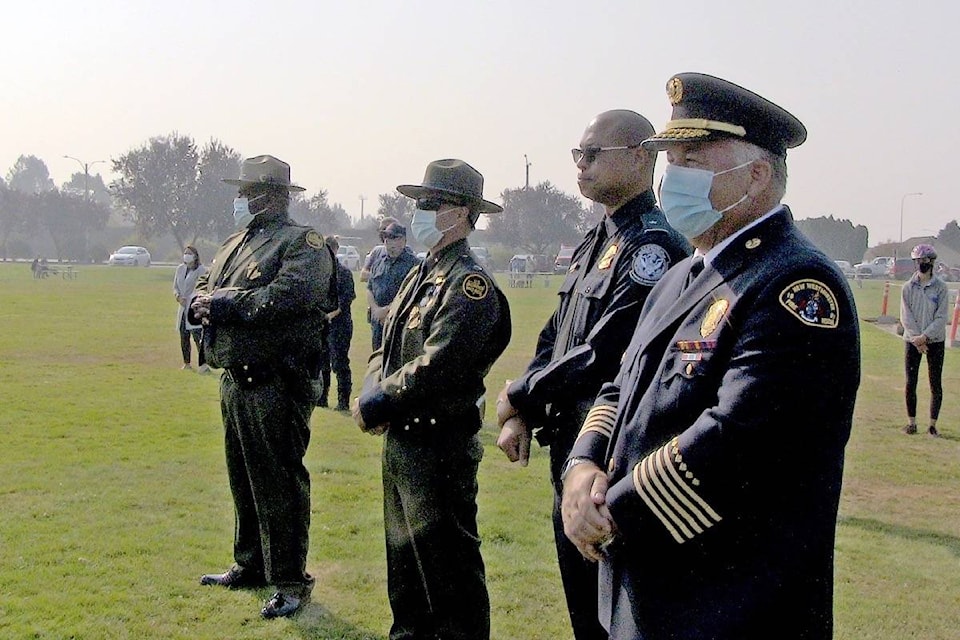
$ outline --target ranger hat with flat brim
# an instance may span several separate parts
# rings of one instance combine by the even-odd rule
[[[290,165],[270,155],[261,155],[245,159],[242,164],[239,179],[223,179],[222,182],[233,185],[242,186],[272,186],[283,187],[290,191],[306,191],[303,187],[292,185],[290,178]]]
[[[744,140],[770,151],[779,156],[785,156],[787,149],[797,147],[805,141],[807,134],[805,127],[796,117],[772,102],[734,83],[709,75],[697,73],[681,73],[672,77],[666,84],[667,95],[673,108],[671,118],[664,130],[642,142],[644,148],[662,150],[675,143],[707,141],[725,137]]]
[[[432,162],[427,165],[422,185],[398,185],[397,190],[403,195],[418,200],[423,198],[436,197],[467,206],[478,213],[490,214],[501,213],[504,209],[499,205],[484,199],[482,194],[484,180],[482,174],[464,161],[456,159],[445,159]]]

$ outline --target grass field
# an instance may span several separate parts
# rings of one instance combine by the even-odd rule
[[[313,415],[313,440],[306,459],[313,481],[310,569],[318,579],[312,602],[296,619],[266,622],[258,618],[260,603],[270,592],[234,592],[198,586],[200,573],[225,569],[231,562],[233,515],[225,474],[216,377],[181,372],[170,268],[128,269],[87,266],[76,280],[32,280],[27,264],[1,264],[0,273],[0,638],[384,639],[391,619],[386,597],[379,466],[380,439],[361,434],[348,417],[320,408]],[[863,323],[863,377],[848,456],[837,543],[836,637],[841,639],[960,638],[960,349],[948,350],[944,378],[946,396],[940,422],[943,439],[903,435],[902,342],[867,322]],[[486,453],[480,472],[480,525],[491,596],[494,639],[570,638],[553,552],[545,451],[535,450],[528,469],[511,466],[494,446],[495,429],[484,429]],[[487,379],[493,393],[527,364],[538,330],[553,307],[558,277],[547,287],[505,290],[511,299],[515,339]],[[359,385],[370,346],[361,300],[353,309],[357,327],[352,353],[355,383]],[[862,317],[879,315],[881,282],[868,282],[855,292]],[[921,377],[920,412],[925,415],[929,397]]]

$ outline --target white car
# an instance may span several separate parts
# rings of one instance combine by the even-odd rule
[[[118,266],[135,266],[149,267],[151,263],[151,257],[149,252],[146,248],[138,246],[125,246],[120,248],[110,255],[108,262],[109,265]]]
[[[854,278],[856,275],[856,270],[853,266],[849,261],[841,260],[836,260],[835,262],[838,267],[846,278]]]
[[[356,271],[360,269],[361,263],[361,257],[356,247],[349,245],[341,245],[338,249],[336,256],[339,262],[348,269],[352,271]]]

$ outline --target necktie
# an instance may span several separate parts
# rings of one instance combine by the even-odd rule
[[[690,266],[690,270],[685,284],[683,288],[684,290],[689,287],[692,283],[700,274],[703,270],[704,266],[704,260],[702,256],[697,255],[692,258]]]

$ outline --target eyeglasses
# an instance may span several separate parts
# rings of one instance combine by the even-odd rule
[[[624,150],[637,148],[641,146],[641,142],[633,145],[604,147],[589,147],[585,149],[575,148],[571,150],[573,161],[578,165],[582,159],[588,164],[593,163],[599,153],[614,150]]]
[[[426,211],[437,211],[445,204],[450,205],[455,207],[464,206],[464,202],[450,197],[432,196],[426,196],[417,199],[416,204],[418,209]]]

